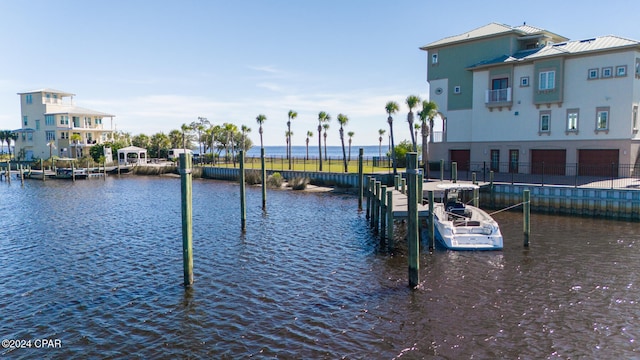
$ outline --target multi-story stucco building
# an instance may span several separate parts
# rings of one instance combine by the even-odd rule
[[[542,171],[542,164],[553,166],[563,173],[572,167],[568,164],[577,164],[573,171],[585,172],[594,166],[640,163],[640,141],[638,113],[640,102],[640,42],[615,36],[605,36],[572,41],[560,35],[528,25],[514,27],[493,23],[465,33],[441,39],[420,48],[428,52],[428,76],[430,99],[438,104],[443,122],[443,133],[440,141],[429,144],[430,158],[457,161],[459,169],[480,164],[488,164],[494,171],[527,172],[536,173]]]
[[[21,128],[15,131],[18,135],[15,148],[16,159],[29,160],[36,158],[47,159],[51,156],[69,157],[78,158],[88,154],[91,146],[111,140],[113,131],[112,122],[114,115],[76,106],[73,100],[74,94],[47,88],[22,93],[18,93],[21,103]]]

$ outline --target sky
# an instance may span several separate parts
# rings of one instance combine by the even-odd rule
[[[350,118],[344,132],[354,131],[353,145],[378,145],[378,129],[389,130],[384,105],[392,100],[401,104],[399,113],[394,116],[394,136],[397,142],[410,138],[404,101],[409,94],[428,98],[426,54],[419,47],[448,36],[457,35],[493,22],[516,26],[526,23],[575,40],[611,34],[640,41],[640,0],[579,1],[540,0],[531,2],[459,0],[455,1],[411,0],[223,0],[120,0],[98,1],[74,0],[0,0],[0,129],[20,128],[20,105],[17,93],[44,88],[51,88],[74,93],[75,105],[115,115],[113,129],[133,134],[167,132],[204,117],[214,124],[230,123],[251,127],[250,138],[259,145],[257,114],[265,114],[264,145],[284,145],[288,110],[295,110],[299,115],[292,123],[292,145],[305,145],[306,131],[313,131],[312,145],[317,139],[318,111],[328,112],[332,118],[327,140],[328,145],[340,145],[337,117],[340,112]]]

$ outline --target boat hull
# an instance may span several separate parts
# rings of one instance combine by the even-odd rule
[[[471,206],[466,206],[474,214],[473,218],[455,221],[451,221],[447,218],[446,213],[443,208],[436,208],[434,217],[435,227],[435,236],[439,244],[446,249],[455,250],[501,250],[503,247],[503,238],[498,225],[488,214],[482,210]]]

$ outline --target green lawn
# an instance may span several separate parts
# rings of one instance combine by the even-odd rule
[[[291,170],[296,171],[310,171],[312,172],[319,171],[319,161],[315,159],[304,160],[303,158],[296,158],[292,160]],[[266,156],[265,161],[265,166],[267,170],[280,171],[289,170],[289,163],[287,159],[279,157],[278,158]],[[363,171],[366,173],[393,173],[393,168],[386,166],[374,166],[372,158],[363,160]],[[344,172],[344,165],[342,159],[334,158],[333,159],[323,160],[323,172]],[[260,169],[261,165],[259,157],[245,158],[245,169]],[[358,173],[358,162],[357,157],[353,157],[348,163],[348,173]],[[220,162],[215,164],[216,167],[234,167],[233,163],[224,163]],[[240,164],[236,163],[235,167],[238,168]]]

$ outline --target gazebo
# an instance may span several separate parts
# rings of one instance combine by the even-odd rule
[[[147,149],[141,148],[134,146],[127,146],[129,147],[122,148],[118,150],[118,164],[123,165],[147,165]]]

